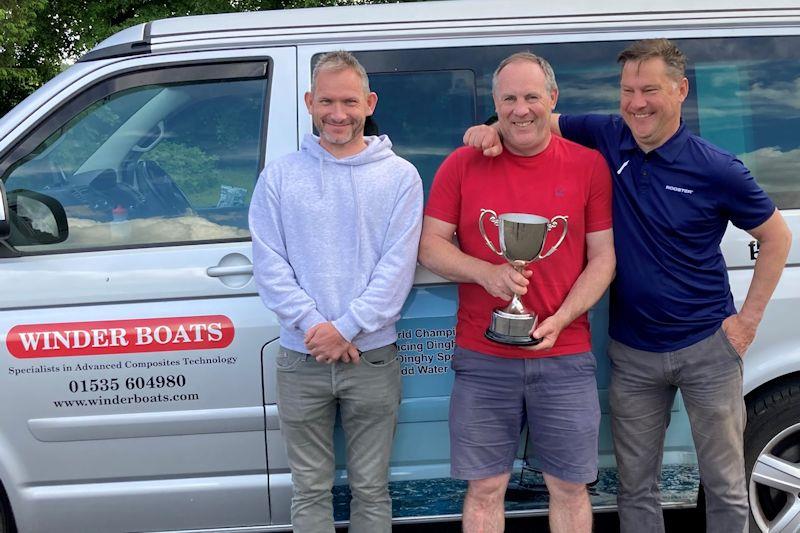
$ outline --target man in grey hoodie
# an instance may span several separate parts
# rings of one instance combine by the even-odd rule
[[[277,361],[278,409],[293,480],[292,525],[297,533],[334,533],[331,490],[334,473],[333,425],[338,404],[345,434],[351,499],[350,532],[355,533],[391,532],[391,501],[388,491],[389,462],[401,393],[400,365],[397,356],[395,323],[413,282],[421,224],[423,196],[420,177],[412,165],[394,154],[388,137],[364,137],[364,121],[374,111],[378,96],[370,91],[366,71],[347,51],[323,54],[313,70],[311,90],[304,97],[319,137],[306,134],[300,151],[270,162],[261,174],[251,202],[250,215],[255,279],[263,302],[279,317],[281,349]]]

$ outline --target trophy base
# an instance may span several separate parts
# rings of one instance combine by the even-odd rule
[[[485,337],[494,342],[502,344],[517,346],[532,346],[540,343],[542,339],[535,339],[530,336],[530,332],[536,327],[538,317],[534,314],[512,314],[501,308],[494,310],[490,327],[485,331]]]
[[[535,339],[529,336],[523,337],[519,337],[500,334],[494,332],[490,329],[487,329],[484,334],[487,339],[497,343],[516,346],[533,346],[542,342],[542,339]]]

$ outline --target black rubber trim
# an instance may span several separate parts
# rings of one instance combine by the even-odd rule
[[[140,55],[147,55],[152,52],[150,40],[151,32],[151,22],[145,24],[143,32],[143,40],[112,46],[90,51],[83,55],[77,62],[85,62],[113,58]]]

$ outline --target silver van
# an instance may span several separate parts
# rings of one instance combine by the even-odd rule
[[[618,101],[617,53],[632,40],[661,36],[674,39],[690,58],[690,95],[683,116],[690,129],[741,157],[782,210],[797,240],[800,230],[800,11],[796,0],[724,0],[652,0],[645,11],[633,0],[591,3],[574,0],[545,4],[522,0],[454,1],[311,9],[179,18],[143,23],[109,38],[0,119],[0,532],[258,532],[288,530],[291,483],[277,415],[274,370],[279,325],[258,299],[253,279],[246,209],[258,174],[265,162],[297,149],[300,137],[313,128],[302,101],[317,54],[347,48],[363,63],[380,98],[375,118],[381,132],[389,134],[399,154],[416,164],[428,190],[438,164],[460,143],[464,129],[492,115],[491,73],[501,58],[527,48],[551,60],[562,86],[558,112],[615,112]],[[396,522],[458,519],[464,485],[450,479],[447,422],[456,303],[455,287],[421,268],[399,324],[404,394],[392,464],[392,491]],[[746,441],[753,531],[800,531],[800,248],[796,246],[745,363]],[[675,403],[664,456],[664,507],[695,506],[699,479],[686,413],[679,397]],[[601,301],[591,313],[603,418],[600,445],[601,473],[591,492],[596,511],[614,510],[616,485],[608,422],[607,301]],[[544,514],[548,505],[535,464],[527,460],[524,438],[506,504],[509,514]],[[722,241],[736,303],[744,301],[759,244],[733,226]],[[344,470],[340,468],[334,493],[337,519],[346,519],[348,500]]]

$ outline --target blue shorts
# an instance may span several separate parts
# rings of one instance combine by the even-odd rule
[[[596,362],[592,352],[543,358],[513,359],[492,356],[456,347],[452,363],[455,377],[450,406],[451,477],[468,480],[483,479],[511,471],[519,447],[521,431],[525,422],[529,425],[532,456],[543,472],[564,481],[576,483],[589,483],[597,478],[600,411],[596,380]]]

